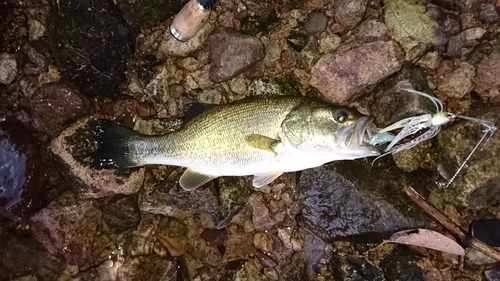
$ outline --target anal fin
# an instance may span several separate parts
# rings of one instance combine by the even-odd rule
[[[268,184],[283,174],[283,172],[275,171],[271,171],[273,172],[255,174],[254,177],[253,182],[253,186],[259,188],[267,184]]]
[[[213,176],[200,173],[192,170],[188,168],[184,172],[180,178],[179,182],[182,188],[188,191],[194,190],[206,183],[218,177],[219,176]]]

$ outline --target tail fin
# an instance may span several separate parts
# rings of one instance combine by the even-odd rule
[[[134,131],[116,124],[109,120],[102,119],[97,121],[95,129],[98,147],[91,155],[91,166],[96,169],[123,168],[128,168],[135,167],[140,165],[134,161],[134,157],[129,145],[131,140],[137,139],[140,135],[140,134]]]

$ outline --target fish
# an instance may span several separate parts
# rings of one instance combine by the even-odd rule
[[[258,188],[270,183],[285,172],[293,172],[320,166],[326,163],[338,160],[349,160],[380,155],[381,150],[369,144],[372,132],[377,131],[372,117],[363,115],[354,109],[303,96],[255,96],[223,105],[210,105],[194,106],[192,113],[204,108],[199,114],[185,113],[191,120],[185,122],[179,130],[160,135],[144,135],[104,119],[100,119],[96,126],[97,149],[91,153],[91,167],[98,169],[118,169],[138,167],[153,164],[159,164],[186,167],[179,180],[180,186],[186,190],[193,190],[220,176],[253,176],[253,186]]]

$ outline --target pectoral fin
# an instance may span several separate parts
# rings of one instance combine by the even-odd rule
[[[206,183],[218,177],[216,176],[212,176],[199,173],[188,168],[185,171],[180,178],[179,182],[182,188],[189,191],[194,190]]]
[[[253,147],[256,148],[275,153],[274,149],[273,149],[275,145],[279,143],[279,141],[269,137],[258,134],[251,134],[246,136],[245,137],[245,141]]]
[[[255,174],[254,177],[253,182],[253,186],[259,188],[267,184],[268,184],[284,173],[282,172],[274,171],[272,172]]]

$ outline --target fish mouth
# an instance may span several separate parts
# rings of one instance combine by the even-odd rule
[[[380,154],[379,149],[369,144],[371,137],[377,132],[377,128],[373,123],[374,118],[372,117],[365,116],[360,118],[355,124],[344,129],[342,133],[344,136],[346,141],[346,145],[355,149],[359,150],[363,150],[366,154],[366,156],[375,156]]]

